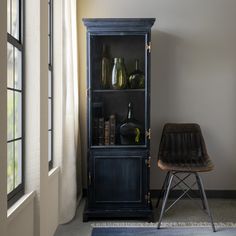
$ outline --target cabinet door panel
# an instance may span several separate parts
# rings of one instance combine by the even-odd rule
[[[145,163],[149,152],[141,151],[107,150],[94,151],[90,152],[90,170],[91,180],[89,190],[89,202],[90,206],[97,207],[120,208],[118,207],[124,208],[131,205],[135,207],[140,207],[147,204],[145,197],[148,187],[148,169]]]
[[[143,174],[142,167],[142,158],[133,156],[131,157],[126,157],[119,156],[115,157],[95,157],[94,162],[94,178],[95,202],[141,202],[142,184],[142,178]]]

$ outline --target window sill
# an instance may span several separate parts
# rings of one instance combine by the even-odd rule
[[[36,192],[34,191],[27,194],[24,194],[21,198],[8,209],[7,214],[7,219],[10,221],[20,213],[29,203],[33,201],[35,196],[36,196]]]
[[[59,173],[60,169],[60,167],[54,167],[56,168],[52,168],[48,173],[49,178],[50,177],[54,176]]]

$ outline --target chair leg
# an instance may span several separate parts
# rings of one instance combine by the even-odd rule
[[[197,177],[198,177],[201,190],[201,191],[203,195],[204,200],[207,212],[209,216],[211,223],[213,231],[214,232],[216,232],[215,227],[213,221],[212,215],[209,207],[206,195],[204,189],[203,184],[201,178],[198,173],[196,173]]]
[[[174,175],[173,174],[169,174],[172,176],[168,177],[167,184],[168,182],[168,186],[165,193],[164,197],[161,211],[159,219],[158,226],[157,228],[159,229],[161,224],[162,219],[165,209],[167,201],[171,186]]]
[[[167,182],[170,174],[169,170],[168,173],[167,173],[164,181],[162,187],[161,191],[160,191],[158,199],[156,204],[156,208],[158,208],[160,201],[164,194],[166,188]]]
[[[205,209],[206,211],[206,208],[203,195],[201,187],[199,178],[197,174],[195,173],[196,180],[198,187],[201,199],[204,211]]]

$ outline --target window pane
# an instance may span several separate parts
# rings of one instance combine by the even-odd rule
[[[12,88],[13,88],[13,68],[14,70],[13,65],[13,46],[9,43],[7,43],[7,87]]]
[[[15,144],[15,164],[14,162],[15,170],[15,184],[14,188],[15,188],[20,184],[22,183],[22,141],[20,140],[14,142]]]
[[[13,190],[14,186],[14,143],[12,142],[7,144],[8,153],[7,158],[7,193],[11,192]]]
[[[52,114],[51,109],[51,99],[48,99],[48,129],[51,129],[51,112]]]
[[[15,92],[15,127],[14,125],[15,129],[15,138],[18,138],[22,136],[22,96],[20,92]]]
[[[20,13],[19,8],[19,0],[12,0],[12,33],[11,31],[12,36],[16,38],[17,39],[19,39],[19,11]]]
[[[22,55],[21,51],[20,51],[16,48],[15,48],[14,52],[14,56],[15,64],[14,66],[15,70],[14,68],[15,76],[15,85],[14,83],[15,88],[21,90],[22,86]]]
[[[51,10],[50,3],[48,3],[48,34],[50,34],[51,30],[51,17],[50,19],[51,15]]]
[[[11,33],[11,0],[7,0],[7,32],[10,33]]]
[[[7,92],[7,134],[8,132],[7,140],[11,140],[13,139],[14,123],[14,100],[13,91],[9,90]]]
[[[52,36],[48,35],[48,64],[51,65],[51,37]]]
[[[51,89],[52,81],[51,78],[52,80],[51,76],[51,72],[49,69],[48,74],[48,97],[51,97]]]
[[[52,145],[51,141],[51,137],[52,133],[51,131],[48,131],[48,161],[51,161],[52,159],[52,155],[51,151],[52,149],[51,145]]]

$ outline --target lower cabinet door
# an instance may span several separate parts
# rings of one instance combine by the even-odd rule
[[[146,204],[145,196],[147,193],[148,181],[147,174],[147,167],[145,163],[147,156],[147,152],[115,151],[111,151],[95,152],[95,151],[90,154],[90,172],[91,177],[89,189],[90,197],[90,203],[95,207],[105,207],[105,206],[114,208],[119,207],[119,208],[126,207],[140,207]]]

